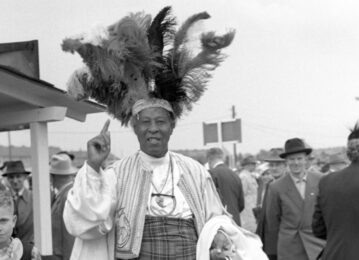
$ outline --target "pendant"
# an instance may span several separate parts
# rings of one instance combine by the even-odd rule
[[[164,208],[165,207],[164,202],[164,198],[160,196],[157,196],[155,199],[156,203],[162,208]]]

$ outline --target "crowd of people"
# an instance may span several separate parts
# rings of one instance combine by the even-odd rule
[[[7,259],[41,259],[40,255],[34,244],[33,200],[29,176],[30,172],[25,169],[22,161],[6,161],[1,168],[2,176],[0,183],[0,210],[2,205],[6,207],[7,213],[5,221],[11,226],[13,226],[12,230],[4,235],[2,224],[0,227],[0,249],[3,255],[0,255],[0,260]],[[74,177],[78,170],[72,163],[74,156],[66,151],[62,151],[50,157],[50,163],[49,176],[51,184],[51,217],[52,229],[53,253],[51,256],[43,256],[42,259],[55,260],[69,260],[74,242],[74,237],[69,234],[66,228],[62,217],[67,195],[73,184]],[[0,220],[3,221],[2,214]]]
[[[283,148],[273,148],[261,163],[253,156],[244,157],[239,170],[233,170],[226,165],[223,150],[219,148],[212,148],[207,151],[208,171],[199,162],[168,150],[168,142],[175,124],[167,110],[153,100],[150,106],[139,110],[132,123],[140,144],[140,151],[131,156],[119,160],[104,169],[102,165],[110,152],[109,121],[99,134],[88,142],[88,159],[80,170],[73,166],[74,156],[66,151],[51,155],[49,175],[51,182],[51,207],[53,255],[41,258],[55,260],[84,259],[126,259],[130,257],[137,259],[209,259],[243,259],[239,249],[245,242],[253,245],[241,249],[259,257],[250,259],[306,260],[327,259],[356,259],[358,253],[355,244],[359,241],[356,221],[359,211],[355,199],[359,189],[358,167],[359,163],[359,127],[349,134],[347,152],[351,165],[345,165],[336,154],[332,160],[335,170],[322,172],[313,164],[312,149],[300,138],[287,139]],[[2,175],[0,187],[0,259],[41,259],[40,255],[34,244],[32,194],[27,182],[29,173],[21,161],[8,161],[1,166]],[[266,165],[258,172],[259,164]],[[5,254],[14,258],[2,258]],[[152,123],[147,128],[147,119]]]
[[[196,57],[189,55],[187,31],[198,21],[210,18],[206,12],[196,14],[188,18],[178,30],[174,29],[175,21],[170,7],[165,7],[153,18],[143,12],[129,15],[95,35],[66,38],[62,45],[63,50],[80,55],[86,64],[85,68],[77,70],[69,81],[69,93],[80,99],[90,97],[105,105],[109,113],[124,125],[130,125],[138,140],[140,149],[133,154],[117,160],[107,166],[106,160],[111,152],[110,120],[106,122],[98,134],[87,142],[87,159],[79,170],[73,166],[73,155],[63,151],[50,157],[51,207],[53,254],[41,258],[55,260],[109,260],[120,259],[157,260],[218,260],[222,259],[243,260],[357,260],[359,253],[357,247],[359,243],[359,207],[357,201],[359,190],[359,125],[355,126],[348,138],[347,154],[351,164],[347,166],[333,157],[333,167],[321,172],[312,165],[311,149],[301,138],[293,138],[286,141],[283,149],[273,148],[264,160],[267,169],[257,170],[258,161],[253,155],[244,158],[238,171],[234,171],[225,164],[223,151],[219,148],[209,149],[207,155],[209,169],[193,159],[168,149],[169,142],[178,120],[204,93],[210,74],[224,59],[221,50],[231,44],[236,32],[230,31],[220,36],[210,31],[202,34],[200,51]],[[34,243],[32,193],[26,182],[29,173],[21,161],[8,161],[3,164],[0,191],[0,260],[41,259]]]

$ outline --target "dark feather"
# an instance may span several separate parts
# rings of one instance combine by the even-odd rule
[[[354,127],[355,128],[350,129],[351,132],[348,137],[348,140],[355,139],[359,139],[359,122],[357,122]]]
[[[169,42],[173,37],[175,32],[174,27],[176,23],[174,17],[170,16],[171,8],[169,5],[160,11],[155,17],[152,22],[147,32],[149,45],[153,51],[158,52],[161,56],[165,45],[169,43]]]

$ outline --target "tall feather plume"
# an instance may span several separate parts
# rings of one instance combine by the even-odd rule
[[[210,18],[210,15],[206,12],[203,12],[193,15],[187,19],[179,29],[176,34],[174,39],[173,48],[173,52],[175,53],[182,44],[186,41],[187,37],[187,33],[191,26],[192,28],[193,24],[201,20]]]
[[[209,18],[208,14],[204,12],[192,16],[183,24],[176,34],[174,40],[173,47],[164,58],[165,60],[162,72],[156,78],[156,95],[169,101],[173,107],[175,114],[180,117],[184,109],[190,111],[194,103],[198,101],[206,89],[206,86],[211,76],[210,72],[219,66],[225,57],[221,52],[222,49],[230,45],[235,35],[235,31],[230,31],[222,36],[217,36],[213,31],[201,35],[201,50],[194,58],[190,51],[185,46],[188,31],[193,24],[199,20]]]
[[[109,112],[121,121],[126,126],[131,115],[131,108],[138,99],[148,97],[148,92],[147,83],[148,79],[154,77],[154,71],[161,65],[155,58],[157,54],[150,48],[147,37],[147,32],[151,22],[151,17],[142,13],[135,13],[125,17],[118,22],[108,27],[106,36],[100,41],[96,37],[96,43],[85,40],[86,37],[69,38],[64,40],[62,46],[63,50],[71,53],[76,52],[82,57],[90,72],[91,73],[77,73],[73,79],[69,84],[77,85],[72,87],[68,85],[70,93],[74,93],[79,98],[88,96],[107,106]],[[79,83],[82,83],[84,94],[79,87]]]
[[[170,43],[174,36],[175,31],[174,27],[176,24],[174,17],[170,16],[171,11],[171,7],[167,6],[160,11],[155,17],[152,22],[147,32],[149,44],[152,50],[158,53],[162,56],[164,47]]]
[[[234,30],[222,36],[216,36],[214,32],[205,33],[201,37],[202,49],[194,58],[191,51],[186,48],[188,30],[199,20],[207,19],[211,17],[205,12],[196,14],[187,19],[176,33],[174,27],[176,23],[174,18],[171,14],[171,7],[167,6],[160,11],[151,22],[151,17],[143,12],[129,15],[118,22],[94,34],[90,37],[80,37],[64,39],[62,46],[63,50],[72,53],[77,52],[83,59],[86,67],[75,72],[69,82],[69,92],[79,99],[84,98],[88,96],[106,105],[109,112],[121,121],[122,125],[127,125],[131,117],[131,108],[137,100],[152,97],[164,99],[171,103],[176,118],[180,117],[185,109],[191,111],[193,103],[197,102],[203,93],[210,76],[210,72],[218,66],[225,56],[221,54],[221,49],[225,48],[232,42],[234,35]],[[155,89],[150,89],[154,79]]]
[[[186,42],[188,30],[197,22],[204,19],[208,19],[210,17],[207,12],[204,12],[193,15],[187,19],[175,34],[173,38],[173,45],[171,49],[167,52],[163,58],[164,59],[162,71],[157,75],[155,80],[156,84],[156,89],[154,96],[165,99],[170,102],[176,115],[179,116],[183,113],[183,105],[187,102],[188,96],[185,88],[182,88],[181,85],[183,75],[180,74],[182,65],[184,60],[188,60],[190,57],[189,52],[184,48],[182,48],[185,42]]]

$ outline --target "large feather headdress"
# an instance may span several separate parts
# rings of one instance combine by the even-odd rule
[[[186,46],[188,39],[188,31],[196,22],[211,17],[205,12],[196,14],[188,18],[181,27],[175,30],[176,22],[170,12],[172,7],[164,7],[152,21],[151,16],[142,12],[128,15],[116,23],[106,28],[98,28],[91,37],[83,35],[65,39],[62,44],[62,50],[73,53],[77,52],[83,59],[85,66],[75,71],[68,82],[68,92],[77,99],[81,99],[90,97],[107,106],[108,112],[121,121],[123,125],[127,125],[132,115],[132,107],[138,100],[151,98],[164,99],[170,103],[175,117],[179,118],[185,110],[190,111],[193,104],[199,100],[206,88],[206,84],[211,76],[210,72],[216,68],[226,57],[221,53],[221,49],[230,45],[236,33],[232,30],[220,37],[213,32],[202,33],[201,38],[201,49],[195,57]]]

